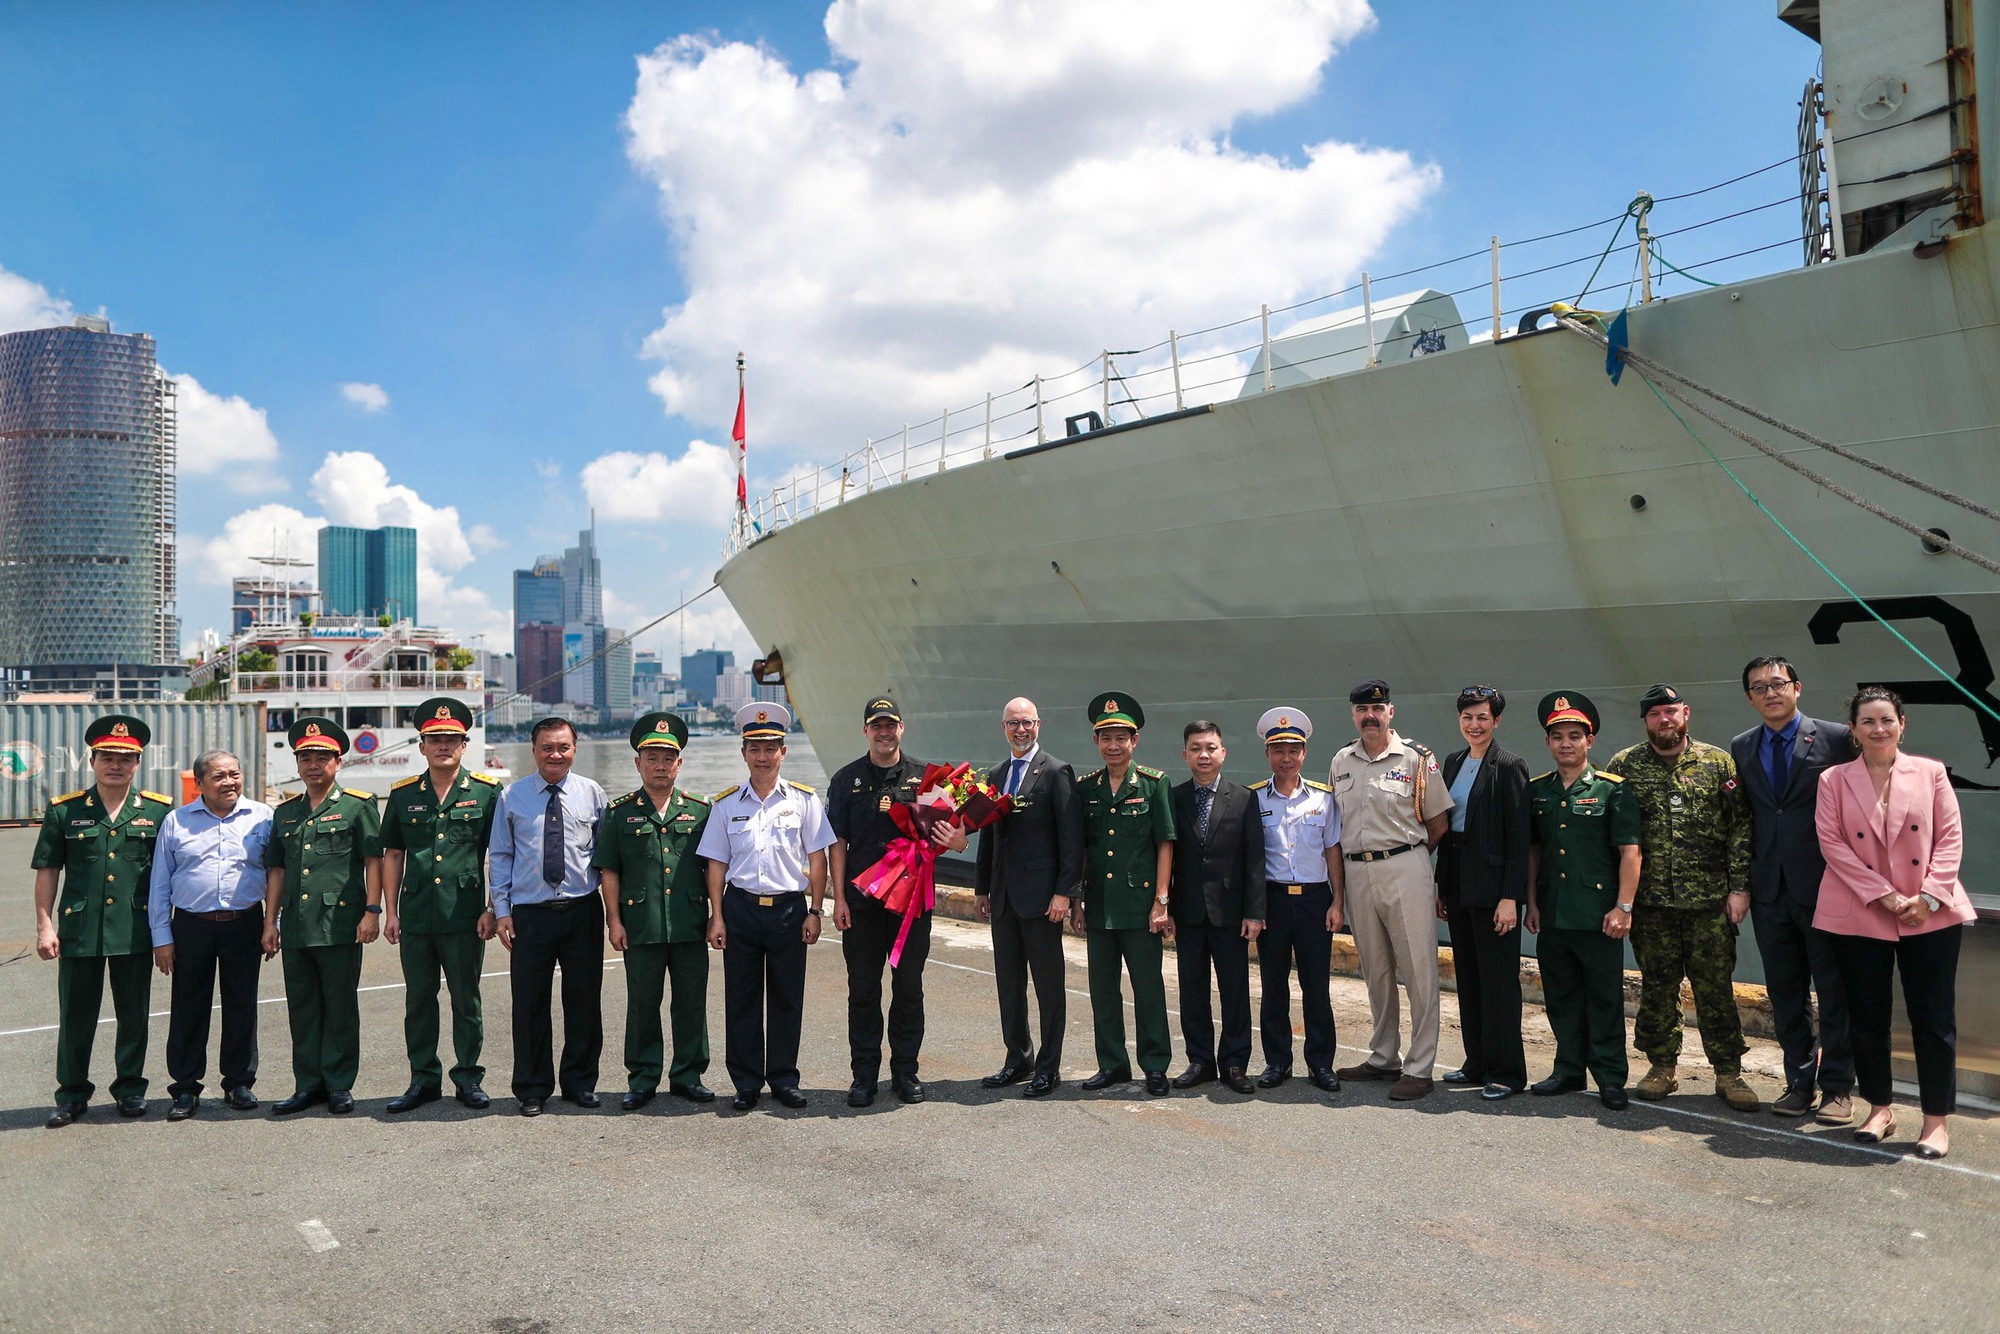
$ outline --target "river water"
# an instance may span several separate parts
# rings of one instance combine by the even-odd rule
[[[747,775],[737,737],[727,735],[693,736],[684,751],[679,784],[689,791],[709,796],[744,781]],[[616,739],[583,739],[574,771],[599,783],[612,798],[639,787],[634,752],[627,741]],[[782,775],[825,792],[826,774],[805,735],[799,734],[789,742]],[[496,748],[516,779],[530,774],[535,770],[527,743],[500,743]]]

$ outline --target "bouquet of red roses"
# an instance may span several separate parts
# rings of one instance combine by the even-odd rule
[[[890,843],[884,857],[854,879],[858,888],[904,918],[888,962],[896,967],[908,934],[917,915],[935,907],[935,846],[930,837],[940,825],[956,824],[970,834],[994,822],[1011,809],[1011,798],[994,790],[968,763],[953,767],[929,764],[919,785],[914,803],[895,803],[888,812],[902,834]]]

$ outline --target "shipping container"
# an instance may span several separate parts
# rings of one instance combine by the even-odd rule
[[[0,824],[38,822],[51,799],[90,785],[93,780],[83,735],[91,722],[114,709],[97,703],[38,703],[25,700],[0,704]],[[262,795],[265,781],[263,705],[249,702],[217,703],[126,703],[115,710],[144,720],[153,736],[143,755],[138,785],[178,802],[182,791],[180,776],[204,750],[223,749],[237,754],[244,768],[246,794]]]

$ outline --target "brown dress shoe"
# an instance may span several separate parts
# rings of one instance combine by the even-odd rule
[[[1428,1095],[1433,1091],[1434,1083],[1431,1078],[1414,1076],[1405,1074],[1396,1081],[1389,1091],[1388,1096],[1391,1100],[1404,1101],[1414,1100]]]
[[[1232,1066],[1225,1070],[1222,1077],[1224,1084],[1234,1092],[1244,1095],[1254,1095],[1257,1086],[1241,1066]]]
[[[1820,1124],[1834,1126],[1842,1126],[1850,1124],[1852,1120],[1852,1101],[1849,1095],[1823,1095],[1815,1116],[1816,1121]]]
[[[1402,1070],[1400,1066],[1390,1067],[1378,1066],[1365,1061],[1351,1066],[1338,1069],[1335,1073],[1343,1080],[1394,1080],[1401,1078]]]

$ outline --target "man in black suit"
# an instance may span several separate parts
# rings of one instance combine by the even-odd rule
[[[1848,726],[1807,716],[1798,711],[1803,685],[1794,667],[1780,656],[1754,658],[1742,671],[1743,688],[1764,721],[1732,739],[1731,752],[1752,812],[1751,915],[1785,1067],[1787,1091],[1771,1105],[1778,1115],[1802,1116],[1815,1110],[1815,1085],[1819,1092],[1817,1121],[1841,1126],[1851,1121],[1852,1053],[1844,995],[1831,937],[1811,926],[1825,864],[1817,837],[1816,808],[1820,773],[1859,754]],[[1819,1032],[1815,1041],[1810,993],[1818,991]]]
[[[988,772],[987,780],[1014,800],[1011,812],[981,832],[974,876],[978,916],[991,922],[1001,1020],[1007,1058],[999,1071],[982,1079],[982,1086],[995,1089],[1029,1079],[1025,1097],[1044,1097],[1060,1085],[1059,1068],[1066,1019],[1063,924],[1082,873],[1084,853],[1083,820],[1072,767],[1039,747],[1039,712],[1031,700],[1016,697],[1003,710],[1003,725],[1011,756]],[[1031,975],[1040,1010],[1041,1042],[1038,1054],[1029,1041],[1027,988]]]
[[[1170,896],[1177,950],[1181,1027],[1190,1066],[1172,1081],[1177,1088],[1190,1088],[1219,1077],[1237,1094],[1254,1094],[1255,1084],[1246,1073],[1251,1047],[1248,946],[1262,932],[1265,897],[1264,835],[1259,805],[1252,791],[1221,776],[1226,754],[1218,724],[1199,719],[1184,728],[1184,757],[1193,777],[1172,790],[1174,826],[1182,835],[1176,842]],[[1217,1045],[1210,1002],[1211,967],[1222,1010],[1221,1040]]]

